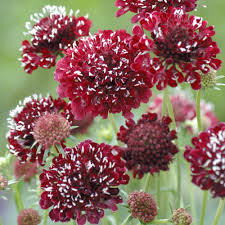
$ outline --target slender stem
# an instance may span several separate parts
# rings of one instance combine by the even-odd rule
[[[108,217],[104,216],[101,221],[102,221],[102,225],[107,225],[108,223],[107,222],[107,218]]]
[[[165,88],[163,95],[162,109],[161,116],[162,116],[166,115],[167,109],[167,103],[166,105],[168,93],[167,88]]]
[[[201,213],[200,224],[198,225],[204,225],[204,222],[206,210],[207,201],[208,195],[208,191],[204,191],[203,200]]]
[[[177,208],[180,208],[181,196],[181,172],[180,159],[180,155],[178,151],[176,158],[177,172]],[[171,117],[172,121],[172,129],[176,130],[176,123],[173,108],[172,104],[168,95],[167,88],[164,91],[164,93],[167,103],[168,112],[170,117]],[[178,147],[178,143],[176,138],[175,141],[175,143]]]
[[[161,177],[160,179],[160,174],[159,172],[157,179],[157,205],[159,209],[158,210],[157,218],[160,218],[160,209],[161,211],[160,204],[160,196],[161,198],[160,193],[161,195],[160,190],[160,181]]]
[[[150,185],[151,175],[149,172],[146,177],[144,188],[144,192],[148,192],[149,190]]]
[[[119,131],[115,120],[113,115],[112,114],[108,114],[110,115],[108,116],[113,128],[114,132],[117,138],[117,135],[118,131]],[[122,142],[121,142],[117,140],[118,144],[118,145],[122,146],[123,145]]]
[[[20,213],[24,208],[23,202],[20,194],[18,188],[17,190],[17,186],[14,184],[12,184],[12,187],[14,191],[14,197],[17,208],[18,213]]]
[[[47,225],[48,214],[48,210],[46,210],[44,211],[43,220],[43,225]]]
[[[189,166],[189,164],[188,163],[184,163],[186,164],[186,169],[188,177],[188,188],[190,196],[191,209],[191,213],[193,220],[193,224],[195,224],[197,218],[196,213],[196,208],[194,195],[193,188],[191,181],[191,172]]]
[[[201,89],[197,92],[196,103],[196,113],[197,119],[198,129],[199,133],[202,129],[201,115],[200,111],[200,107],[201,93]]]
[[[218,206],[215,218],[214,219],[213,225],[217,225],[219,221],[221,215],[223,211],[225,203],[225,199],[221,199]]]
[[[2,225],[1,216],[0,217],[0,225]]]
[[[132,219],[132,215],[130,215],[132,214],[128,215],[127,219],[126,217],[125,219],[122,223],[121,225],[127,225],[130,220]]]

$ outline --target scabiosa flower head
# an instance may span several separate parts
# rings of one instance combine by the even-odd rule
[[[0,175],[0,190],[4,190],[6,188],[8,184],[8,180],[1,174]]]
[[[140,22],[142,29],[145,29],[150,32],[152,40],[145,41],[147,48],[149,45],[149,52],[153,52],[157,57],[150,58],[150,54],[146,53],[136,57],[134,65],[131,66],[137,70],[144,70],[149,73],[152,83],[156,85],[157,89],[162,90],[168,85],[175,87],[179,83],[186,82],[190,83],[192,88],[196,90],[201,88],[201,81],[200,70],[205,76],[211,69],[218,70],[221,65],[221,60],[215,58],[220,51],[216,43],[211,39],[215,34],[213,26],[207,26],[207,21],[205,21],[201,18],[193,15],[189,15],[182,10],[178,10],[173,8],[165,12],[154,12],[146,18],[141,20]],[[144,33],[138,25],[135,25],[133,32],[136,36],[140,36],[140,40]]]
[[[90,37],[80,39],[78,45],[73,48],[67,50],[66,55],[63,59],[59,60],[57,64],[57,68],[55,74],[55,80],[59,82],[58,93],[60,97],[68,97],[72,102],[72,109],[76,119],[82,119],[88,112],[93,116],[101,115],[103,118],[107,118],[108,113],[117,113],[122,112],[125,117],[131,117],[132,113],[129,111],[133,108],[138,108],[141,102],[148,102],[151,92],[149,88],[149,81],[143,72],[134,72],[131,68],[131,64],[139,52],[128,44],[131,38],[131,36],[124,30],[118,30],[114,32],[110,30],[104,30]]]
[[[49,214],[50,218],[54,221],[66,222],[72,219],[77,221],[78,225],[82,225],[86,223],[86,220],[93,224],[98,224],[99,220],[104,216],[104,209],[108,208],[114,211],[117,210],[117,204],[122,202],[122,198],[118,195],[119,191],[118,186],[121,184],[127,184],[129,180],[129,176],[125,174],[126,171],[124,162],[121,158],[121,149],[115,145],[115,147],[102,143],[100,145],[89,140],[80,143],[77,147],[71,148],[64,148],[64,156],[61,154],[53,159],[51,167],[47,170],[43,170],[43,172],[40,176],[41,187],[44,191],[41,196],[40,205],[43,210],[53,206]]]
[[[138,21],[146,16],[146,13],[150,13],[156,11],[167,11],[169,7],[181,8],[188,12],[194,10],[197,5],[197,3],[196,5],[197,0],[116,0],[115,4],[119,9],[116,14],[117,18],[118,17],[124,14],[129,11],[136,13],[136,15],[130,20],[134,23],[138,22]]]
[[[188,211],[183,208],[178,208],[180,209],[175,209],[173,213],[172,220],[173,224],[176,225],[190,225],[192,222],[192,218]]]
[[[30,181],[32,177],[34,177],[35,174],[38,174],[37,162],[34,162],[34,163],[27,161],[29,162],[24,162],[22,163],[18,160],[17,159],[14,163],[14,174],[17,180],[18,180],[23,176],[24,176],[24,180],[25,182],[29,182]]]
[[[33,135],[35,140],[45,148],[49,148],[50,146],[59,144],[66,138],[70,135],[70,124],[68,120],[63,116],[59,114],[51,113],[49,113],[37,119],[34,126],[33,131]]]
[[[35,162],[37,159],[40,164],[42,164],[44,154],[47,148],[49,148],[50,143],[54,145],[59,143],[59,142],[63,143],[63,136],[60,132],[60,130],[54,122],[55,118],[60,118],[58,123],[62,125],[62,130],[67,132],[68,123],[72,124],[74,118],[71,112],[71,108],[70,104],[59,98],[54,99],[50,96],[45,97],[34,95],[32,97],[28,97],[22,102],[20,101],[18,106],[10,112],[10,118],[8,120],[10,130],[7,135],[9,146],[10,152],[16,156],[19,160],[23,162],[28,161]],[[45,127],[48,131],[48,136],[45,132],[40,129],[44,127],[43,126],[42,121],[46,122]],[[51,125],[54,125],[52,131],[51,129]],[[46,135],[46,140],[44,137],[45,133]],[[66,119],[69,122],[65,122]],[[49,121],[46,120],[48,117]],[[61,135],[59,137],[56,135]]]
[[[126,165],[129,170],[133,170],[134,178],[138,174],[139,178],[142,178],[144,174],[149,172],[152,174],[161,170],[165,171],[169,169],[168,165],[172,161],[173,157],[178,151],[177,147],[172,142],[176,137],[176,133],[174,130],[170,131],[169,126],[172,120],[168,117],[163,117],[160,121],[157,117],[157,113],[146,113],[148,114],[143,114],[141,119],[139,119],[136,124],[133,120],[128,120],[126,123],[127,129],[123,126],[120,127],[120,131],[117,135],[119,140],[123,142],[127,145],[123,152],[123,157],[126,161]]]
[[[37,210],[36,210],[32,208],[27,208],[29,209],[23,209],[25,210],[21,211],[17,218],[17,224],[20,225],[36,225],[40,224],[41,220],[41,218]]]
[[[138,218],[141,222],[146,223],[152,222],[157,214],[157,206],[156,202],[153,197],[149,194],[145,192],[139,191],[133,191],[129,196],[127,202],[130,208],[132,215],[134,218]]]
[[[88,35],[91,25],[91,21],[84,17],[76,17],[71,9],[69,15],[67,15],[65,7],[59,6],[51,6],[47,5],[42,9],[42,13],[36,13],[30,17],[32,22],[26,22],[27,34],[32,35],[31,42],[25,39],[22,43],[22,65],[27,73],[32,73],[39,66],[43,68],[49,68],[55,65],[56,57],[60,53],[76,40],[77,38]]]
[[[225,176],[224,178],[225,170],[225,147],[224,149],[225,143],[225,123],[218,123],[217,125],[208,129],[204,132],[201,132],[198,137],[194,137],[192,140],[194,147],[186,146],[186,149],[184,153],[184,156],[187,161],[191,163],[192,182],[198,186],[203,190],[210,190],[214,197],[220,197],[225,198]]]
[[[195,117],[196,117],[195,103],[186,97],[185,92],[178,91],[180,92],[176,94],[170,96],[170,100],[173,107],[175,119],[178,126],[181,123],[185,122],[187,120],[191,120]],[[154,112],[161,116],[162,106],[163,101],[163,97],[160,95],[156,95],[152,101],[148,110],[151,112]]]

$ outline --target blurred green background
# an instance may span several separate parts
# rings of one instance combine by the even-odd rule
[[[29,96],[35,93],[41,93],[45,95],[50,92],[53,96],[57,96],[56,91],[57,84],[53,78],[54,69],[46,70],[40,69],[36,70],[30,75],[26,74],[17,59],[20,58],[19,48],[21,47],[21,42],[24,38],[23,31],[25,31],[25,22],[29,20],[30,15],[36,12],[40,12],[42,7],[48,4],[53,5],[65,5],[69,13],[69,8],[75,10],[80,9],[79,15],[83,15],[88,14],[93,23],[91,33],[95,33],[99,29],[114,29],[124,28],[131,32],[132,26],[130,23],[131,14],[127,14],[119,18],[114,16],[117,9],[114,5],[115,0],[53,0],[49,1],[43,0],[36,1],[28,0],[8,0],[6,1],[0,0],[0,29],[1,33],[0,38],[0,101],[1,105],[0,116],[0,138],[1,150],[0,155],[4,154],[6,142],[5,135],[7,131],[7,125],[6,120],[9,110],[15,107],[19,100],[23,100],[25,96]],[[218,0],[204,1],[200,0],[198,10],[193,14],[200,16],[209,21],[210,25],[215,25],[216,34],[215,39],[222,51],[218,58],[225,60],[225,1]],[[225,86],[221,91],[207,90],[203,97],[215,104],[215,110],[217,115],[221,121],[225,121],[225,100],[224,102]],[[8,208],[4,211],[5,217],[3,225],[16,225],[16,219],[15,209],[4,201]],[[211,200],[207,209],[207,216],[206,225],[211,225],[217,203],[217,200]],[[225,65],[217,74],[225,74]],[[220,220],[220,225],[225,225],[225,216]],[[197,202],[199,207],[201,204],[201,197]],[[207,9],[200,6],[207,3]],[[196,187],[197,193],[201,193]],[[11,213],[15,214],[13,217]]]

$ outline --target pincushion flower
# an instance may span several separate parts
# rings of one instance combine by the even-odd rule
[[[17,219],[17,224],[20,225],[37,225],[41,223],[41,218],[37,210],[35,210],[32,208],[29,208],[22,210],[18,216]]]
[[[225,198],[225,179],[224,175],[225,173],[225,152],[224,148],[225,144],[225,123],[219,123],[215,126],[210,128],[205,131],[200,133],[198,137],[194,137],[192,140],[193,147],[187,145],[184,154],[185,159],[191,164],[192,182],[198,186],[203,190],[210,190],[213,196],[214,197],[218,197]]]
[[[117,135],[119,140],[126,144],[126,146],[123,151],[123,157],[126,162],[126,166],[129,170],[133,170],[133,174],[134,178],[137,174],[141,179],[144,174],[149,172],[152,174],[158,172],[161,170],[165,171],[169,169],[169,163],[173,160],[173,156],[178,152],[178,148],[176,146],[172,141],[177,138],[175,130],[170,131],[169,126],[172,120],[168,117],[163,117],[160,121],[156,113],[147,113],[142,115],[141,119],[138,120],[137,123],[130,119],[126,123],[127,128],[123,126],[120,127],[120,131]]]
[[[110,209],[113,211],[117,210],[117,204],[122,202],[122,198],[118,195],[119,191],[118,186],[121,184],[127,184],[129,180],[129,176],[125,174],[126,171],[124,162],[121,158],[121,151],[120,147],[103,144],[97,144],[90,140],[83,141],[77,147],[71,148],[64,148],[64,156],[61,154],[53,159],[51,167],[47,170],[43,170],[43,172],[40,176],[41,188],[44,191],[41,196],[40,205],[43,210],[53,206],[49,214],[51,220],[55,221],[66,222],[71,220],[76,220],[78,225],[83,225],[87,221],[92,224],[98,224],[100,219],[104,216],[104,209]]]
[[[130,11],[137,14],[130,20],[134,23],[138,22],[140,19],[145,17],[146,13],[150,13],[156,11],[167,11],[169,7],[181,8],[188,12],[193,10],[196,8],[197,4],[196,5],[197,0],[116,0],[115,4],[119,9],[116,14],[117,18],[124,14]]]
[[[35,174],[38,174],[37,162],[34,162],[34,163],[27,161],[29,162],[22,163],[18,160],[17,159],[14,163],[14,168],[13,166],[14,174],[17,180],[18,180],[23,176],[24,176],[24,180],[25,182],[29,182],[31,179],[31,178],[35,176]]]
[[[58,61],[54,79],[60,83],[57,90],[60,97],[67,97],[71,100],[73,113],[76,119],[82,119],[88,112],[93,116],[99,115],[106,119],[109,113],[117,113],[122,112],[124,117],[130,117],[134,114],[130,112],[132,108],[138,108],[141,102],[147,103],[151,95],[150,84],[146,74],[142,72],[136,72],[132,70],[131,65],[139,52],[136,48],[130,47],[129,43],[132,37],[124,30],[118,30],[114,32],[110,30],[105,30],[87,38],[81,38],[77,46],[66,51],[66,56]]]
[[[192,97],[190,93],[183,91],[182,91],[178,89],[178,90],[174,91],[176,92],[170,96],[170,100],[173,107],[175,119],[176,123],[178,127],[184,127],[189,131],[192,133],[196,130],[197,130],[197,126],[196,109],[195,102]],[[212,126],[216,125],[219,121],[214,112],[214,108],[212,104],[204,101],[205,100],[201,100],[200,108],[203,128],[205,129],[211,126]],[[163,96],[159,94],[155,96],[152,100],[149,108],[148,111],[157,113],[160,117],[161,115],[163,99]],[[189,96],[189,98],[186,97]]]
[[[20,60],[22,61],[22,65],[27,73],[31,73],[39,66],[43,68],[49,68],[55,65],[55,62],[58,55],[59,54],[77,39],[80,37],[88,35],[91,25],[91,21],[84,17],[76,17],[71,9],[69,15],[67,15],[65,7],[59,6],[52,6],[48,5],[43,8],[41,13],[36,13],[30,17],[32,22],[26,22],[26,27],[28,31],[25,34],[31,35],[31,41],[25,40],[22,43],[22,57]]]
[[[45,152],[53,145],[62,144],[64,140],[69,134],[70,124],[72,124],[74,118],[71,112],[71,106],[63,100],[59,98],[54,99],[50,96],[44,97],[36,95],[31,96],[24,99],[24,102],[20,101],[18,106],[10,112],[10,117],[8,120],[10,130],[7,134],[9,145],[10,153],[14,154],[20,161],[24,162],[29,161],[34,162],[37,160],[41,165]]]
[[[157,206],[156,202],[153,197],[149,194],[145,192],[139,191],[133,191],[129,196],[127,202],[131,211],[132,215],[134,218],[138,218],[142,223],[148,223],[152,221],[153,221],[157,214]]]
[[[144,19],[140,20],[141,28],[137,25],[132,29],[135,36],[139,37],[142,45],[146,44],[146,48],[149,48],[148,52],[143,52],[143,54],[136,57],[135,62],[131,67],[137,71],[144,70],[148,73],[152,83],[155,84],[158,90],[162,90],[168,85],[172,87],[176,87],[178,83],[188,82],[194,90],[201,88],[201,76],[207,74],[211,69],[218,70],[221,65],[221,60],[217,59],[216,56],[220,51],[216,42],[211,39],[215,34],[213,26],[207,26],[207,21],[205,21],[201,18],[193,15],[189,15],[182,10],[171,9],[166,12],[154,12],[150,14]],[[143,42],[141,37],[145,36],[142,29],[145,29],[150,32],[151,39],[147,41]],[[156,55],[151,57],[149,53],[153,53]]]

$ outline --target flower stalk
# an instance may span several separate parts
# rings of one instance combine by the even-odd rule
[[[213,225],[218,225],[219,221],[220,218],[224,208],[225,204],[225,199],[221,199],[218,206],[215,218],[214,219]]]

